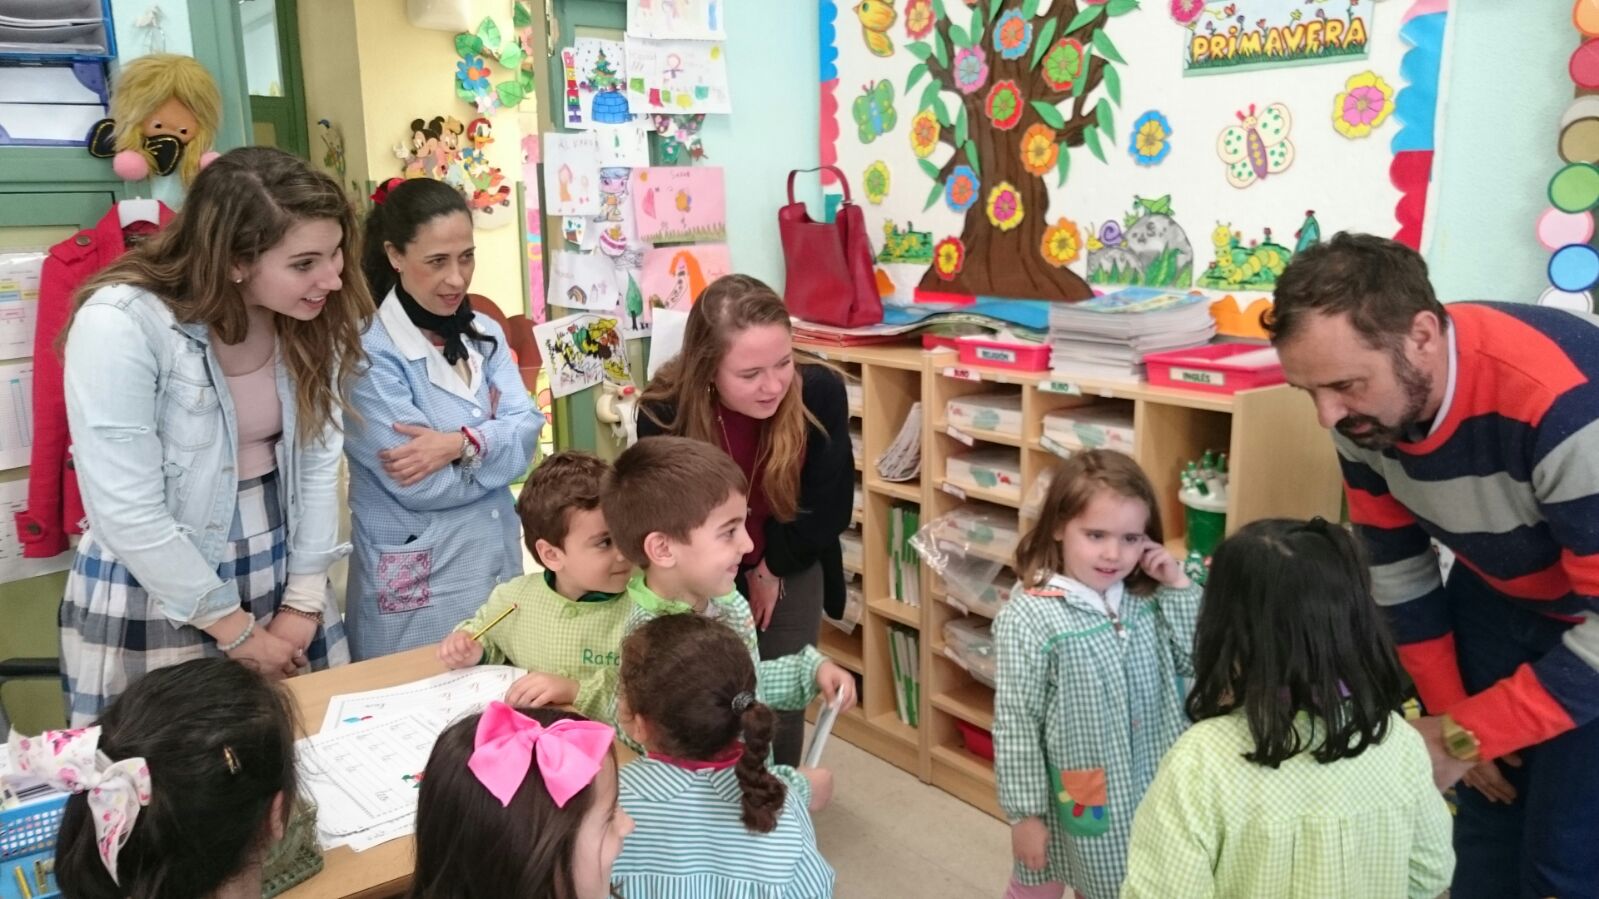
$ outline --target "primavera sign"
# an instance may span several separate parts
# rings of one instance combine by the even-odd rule
[[[1236,0],[1202,3],[1194,1],[1189,6],[1194,18],[1184,23],[1189,32],[1184,51],[1184,73],[1196,75],[1280,66],[1340,62],[1367,56],[1372,0],[1323,0],[1307,3],[1302,0]]]

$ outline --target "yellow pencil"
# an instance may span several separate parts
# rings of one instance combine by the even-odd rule
[[[512,603],[507,609],[481,629],[471,635],[474,640],[479,640],[492,628],[498,624],[511,614],[517,610],[518,606]]]
[[[13,869],[19,888],[19,893],[20,899],[33,899],[33,895],[30,889],[22,868],[19,864]]]

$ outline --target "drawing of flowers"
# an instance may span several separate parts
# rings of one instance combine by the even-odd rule
[[[1334,105],[1333,122],[1335,130],[1347,138],[1356,139],[1367,137],[1385,122],[1392,112],[1394,91],[1384,79],[1372,71],[1366,71],[1350,77],[1346,82],[1346,90],[1336,96]]]
[[[904,10],[906,33],[914,40],[926,37],[932,30],[934,23],[934,9],[932,0],[908,0]]]
[[[1170,15],[1178,23],[1186,26],[1196,22],[1203,13],[1205,8],[1205,0],[1170,0]]]
[[[457,65],[457,78],[463,90],[474,94],[486,92],[490,87],[489,79],[491,72],[484,59],[478,55],[461,59]]]
[[[938,144],[941,128],[933,110],[929,108],[921,111],[912,119],[910,131],[910,142],[915,155],[920,158],[927,158]]]
[[[977,201],[980,191],[980,182],[974,170],[969,165],[959,165],[954,168],[945,184],[945,203],[955,213],[964,214]]]
[[[995,83],[991,89],[986,100],[986,113],[995,127],[1004,130],[1010,130],[1017,125],[1022,115],[1023,104],[1020,92],[1014,81],[1004,80]]]
[[[1023,165],[1026,171],[1035,175],[1043,175],[1054,168],[1058,159],[1059,151],[1054,130],[1041,123],[1035,123],[1027,129],[1022,138],[1020,152]]]
[[[1017,190],[1008,182],[1001,182],[990,191],[987,207],[987,215],[992,225],[1002,231],[1008,231],[1018,226],[1024,218],[1025,212],[1021,198]]]
[[[1042,61],[1042,70],[1045,81],[1054,91],[1070,90],[1084,71],[1086,59],[1081,41],[1071,38],[1062,38],[1047,52]]]
[[[947,281],[952,279],[963,269],[965,252],[963,242],[957,237],[947,237],[939,242],[934,249],[934,270],[940,278]]]
[[[978,91],[986,81],[989,71],[985,56],[980,46],[960,50],[956,53],[953,63],[955,87],[963,94],[972,94]]]
[[[885,162],[879,160],[870,164],[865,171],[864,181],[867,198],[874,205],[881,204],[888,194],[890,187],[890,172]]]
[[[995,25],[993,32],[994,49],[1005,59],[1012,60],[1022,57],[1027,51],[1033,38],[1033,25],[1023,17],[1019,11],[1011,10],[1002,15]]]
[[[1143,114],[1134,124],[1128,149],[1139,165],[1154,166],[1164,160],[1171,150],[1170,137],[1172,132],[1169,122],[1163,114],[1155,110],[1150,110]]]
[[[1056,267],[1064,267],[1078,258],[1081,248],[1081,241],[1077,224],[1063,216],[1047,229],[1042,237],[1041,252],[1046,262]]]

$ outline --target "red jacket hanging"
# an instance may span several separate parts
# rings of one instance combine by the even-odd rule
[[[70,318],[73,297],[82,283],[120,257],[128,249],[117,209],[113,207],[92,229],[86,229],[52,247],[43,264],[33,354],[33,443],[30,462],[28,506],[14,516],[25,558],[49,558],[68,549],[68,534],[81,534],[84,511],[73,469],[64,400],[62,363],[55,341]],[[134,234],[150,234],[170,221],[174,213],[164,205],[160,206],[160,226],[140,221],[127,229]]]

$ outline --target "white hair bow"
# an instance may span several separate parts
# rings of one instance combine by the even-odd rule
[[[102,728],[95,726],[81,729],[46,731],[36,737],[26,737],[12,731],[8,742],[11,759],[16,770],[38,777],[56,789],[85,794],[96,831],[99,854],[113,881],[118,883],[117,856],[129,837],[141,807],[148,805],[151,797],[151,780],[145,758],[135,757],[113,761],[97,748]]]

